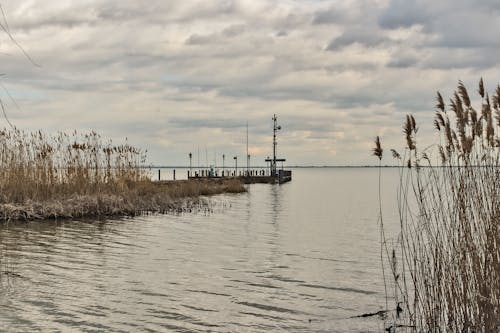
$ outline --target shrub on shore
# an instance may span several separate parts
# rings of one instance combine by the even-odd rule
[[[51,136],[41,132],[26,132],[16,129],[5,129],[0,132],[0,220],[95,216],[104,215],[132,215],[144,212],[162,212],[184,206],[187,201],[182,198],[226,192],[240,192],[245,190],[238,181],[210,182],[195,181],[158,183],[152,182],[143,166],[146,157],[143,151],[127,144],[113,145],[111,141],[104,142],[95,131],[80,136],[76,131],[70,134],[61,132]]]
[[[440,135],[440,144],[420,151],[417,142],[417,125],[413,116],[408,116],[403,127],[406,143],[403,155],[392,149],[392,154],[401,163],[399,197],[400,233],[393,248],[389,248],[381,222],[383,266],[387,272],[387,284],[394,287],[393,292],[395,314],[390,328],[406,327],[419,332],[493,332],[498,330],[500,323],[499,303],[500,295],[500,255],[498,246],[500,237],[500,85],[491,99],[486,92],[481,78],[478,91],[481,98],[481,104],[479,110],[473,107],[466,87],[460,82],[447,107],[442,96],[438,93],[434,126]],[[382,158],[380,142],[377,137],[374,153],[377,157]]]

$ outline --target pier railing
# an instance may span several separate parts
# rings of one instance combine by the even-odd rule
[[[271,174],[269,169],[261,168],[256,169],[234,170],[209,169],[187,170],[188,178],[209,178],[230,177],[243,177],[248,176],[252,177],[265,176],[270,176]]]
[[[158,168],[156,169],[151,169],[150,173],[153,180],[164,181],[183,179],[203,179],[233,177],[243,178],[242,181],[249,183],[283,183],[291,180],[292,171],[288,170],[278,170],[277,175],[273,177],[269,168],[257,168],[237,170],[233,169],[224,169],[220,168],[214,169],[213,168],[209,169],[204,168],[190,169],[181,168],[177,169],[171,168]]]

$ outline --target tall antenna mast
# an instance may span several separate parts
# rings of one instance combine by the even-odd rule
[[[283,164],[281,170],[277,173],[277,162],[282,162],[287,161],[283,158],[277,158],[276,153],[277,155],[277,132],[283,128],[277,124],[277,117],[275,113],[272,119],[273,121],[273,156],[271,159],[269,156],[264,160],[269,163],[271,177],[274,177],[273,184],[277,177],[280,184],[291,180],[291,171],[283,170]]]
[[[281,130],[281,126],[279,125],[277,125],[277,117],[275,113],[272,119],[273,121],[273,160],[270,162],[272,163],[271,168],[271,174],[272,176],[276,176],[277,172],[275,171],[277,170],[276,165],[277,160],[276,155],[277,142],[276,137],[276,132],[279,130]]]

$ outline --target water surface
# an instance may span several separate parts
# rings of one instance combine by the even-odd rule
[[[295,169],[292,183],[281,185],[252,184],[247,194],[214,196],[212,209],[194,214],[145,216],[133,218],[98,221],[49,221],[0,225],[1,269],[4,273],[0,281],[0,331],[7,332],[324,332],[383,331],[383,322],[376,318],[350,318],[363,313],[379,311],[385,303],[380,267],[377,219],[378,209],[378,169]],[[395,223],[394,192],[397,180],[397,169],[384,169],[383,202],[388,226]]]

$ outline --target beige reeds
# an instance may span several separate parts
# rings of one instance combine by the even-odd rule
[[[144,167],[146,156],[141,150],[127,144],[113,145],[111,141],[104,142],[96,132],[87,133],[82,135],[76,132],[70,134],[62,132],[50,136],[40,131],[34,132],[27,132],[15,129],[0,130],[0,220],[90,216],[97,215],[136,214],[145,211],[166,211],[173,207],[176,199],[216,193],[244,191],[243,185],[229,182],[221,184],[210,184],[198,182],[184,182],[162,187],[151,181]]]
[[[400,212],[400,232],[394,249],[386,249],[385,261],[392,272],[392,282],[395,286],[393,297],[396,305],[400,310],[392,319],[391,327],[405,327],[417,332],[496,332],[500,326],[500,253],[498,247],[500,240],[500,86],[490,100],[481,78],[478,91],[481,98],[480,113],[473,107],[465,85],[461,81],[449,103],[449,113],[440,93],[437,98],[435,127],[443,139],[436,150],[428,149],[419,153],[415,142],[416,130],[415,122],[412,116],[408,116],[405,124],[406,148],[403,157],[393,151],[401,166],[418,166],[418,168],[401,168],[398,201]],[[375,149],[381,149],[378,142]]]
[[[112,146],[111,143],[103,144],[98,134],[93,132],[81,136],[75,132],[70,135],[64,133],[48,136],[40,131],[36,132],[26,132],[16,129],[0,131],[0,203],[21,203],[27,200],[43,200],[66,193],[79,194],[94,193],[101,190],[110,190],[121,186],[128,181],[138,181],[145,178],[145,174],[141,167],[145,157],[141,151],[129,145]]]

